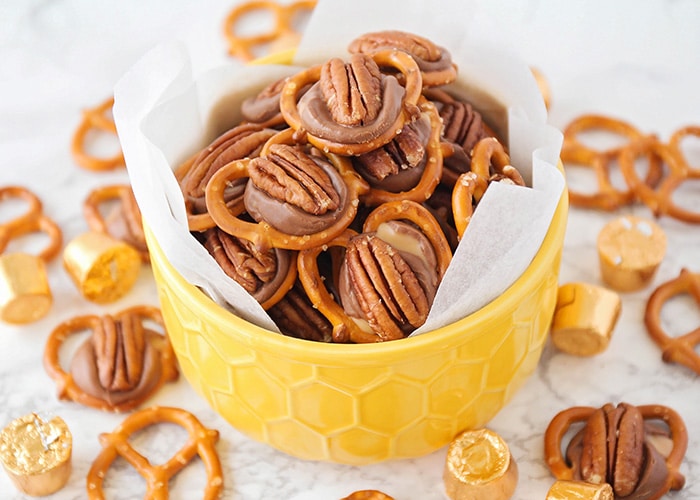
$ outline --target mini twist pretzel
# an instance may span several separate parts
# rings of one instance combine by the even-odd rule
[[[24,226],[31,223],[32,220],[37,218],[42,213],[42,205],[41,201],[35,194],[23,187],[17,186],[8,186],[0,188],[0,201],[13,198],[20,198],[28,203],[27,211],[23,214],[13,219],[0,224],[0,228],[8,229],[17,226]]]
[[[161,314],[157,308],[148,306],[135,306],[120,312],[114,316],[102,316],[90,315],[74,317],[58,325],[50,334],[46,343],[43,359],[45,369],[50,377],[56,382],[58,397],[105,411],[124,412],[132,410],[148,398],[166,382],[175,380],[178,376],[177,362],[167,335],[158,333],[144,326],[143,321],[150,320],[165,328]],[[60,364],[59,351],[69,336],[91,330],[91,340],[97,349],[104,351],[103,357],[89,358],[92,366],[79,365],[82,369],[80,374],[64,371]],[[126,379],[131,378],[126,388],[104,388],[102,395],[90,394],[76,382],[76,377],[99,377],[99,383],[103,383],[105,375],[112,378],[111,384],[123,384],[118,379],[123,372],[127,372]],[[126,394],[120,399],[117,394],[122,389]],[[138,354],[132,354],[134,348]],[[118,337],[122,334],[122,342]]]
[[[574,163],[592,168],[595,174],[598,186],[598,192],[591,194],[584,194],[569,188],[569,194],[572,205],[588,208],[595,208],[608,211],[612,211],[633,201],[636,195],[631,188],[624,190],[614,187],[611,182],[610,173],[611,165],[629,145],[643,140],[644,136],[640,131],[630,124],[620,120],[600,115],[583,115],[571,122],[564,131],[564,142],[561,153],[562,163]],[[622,146],[605,150],[596,150],[586,146],[577,139],[578,134],[588,131],[604,131],[611,134],[625,137],[629,139],[628,143]],[[658,157],[652,154],[647,154],[649,165],[647,173],[643,182],[648,186],[655,186],[659,181],[662,175],[662,166]]]
[[[666,362],[680,363],[700,375],[700,356],[696,350],[696,346],[700,343],[700,327],[696,328],[690,332],[677,337],[671,337],[663,329],[661,325],[661,311],[665,303],[674,296],[684,293],[689,293],[700,307],[700,274],[691,272],[686,269],[682,269],[678,277],[661,285],[653,292],[648,301],[645,312],[645,324],[648,332],[654,341],[662,350],[662,359]]]
[[[30,218],[28,216],[19,219],[19,223],[14,223],[7,225],[0,226],[0,254],[4,251],[11,239],[35,232],[43,232],[48,235],[49,241],[46,247],[37,255],[39,259],[47,263],[53,259],[60,251],[62,243],[62,232],[59,226],[52,220],[43,214],[39,214]]]
[[[440,117],[434,104],[422,98],[419,107],[422,112],[426,112],[430,118],[430,136],[425,150],[426,160],[422,176],[417,184],[409,190],[400,192],[392,192],[380,189],[370,188],[369,192],[361,198],[366,205],[379,205],[386,202],[401,200],[411,200],[421,203],[428,199],[439,183],[443,172],[442,152],[440,136],[442,126]]]
[[[638,141],[625,148],[620,155],[619,161],[621,170],[627,183],[641,201],[651,209],[656,217],[666,215],[688,223],[700,223],[700,213],[691,211],[678,206],[673,200],[673,193],[683,182],[692,177],[690,167],[668,146],[654,137],[650,137],[645,140]],[[657,157],[669,168],[669,172],[663,178],[655,189],[651,187],[639,178],[634,168],[636,159],[640,156],[650,153]]]
[[[700,126],[686,126],[675,131],[672,135],[669,141],[669,147],[677,157],[681,163],[684,163],[688,170],[689,177],[695,179],[700,178],[700,167],[694,167],[690,165],[681,149],[681,142],[688,136],[695,136],[700,138]]]
[[[347,202],[340,217],[330,226],[316,233],[301,235],[288,234],[273,227],[268,223],[263,221],[256,223],[247,222],[237,217],[245,210],[242,201],[233,210],[227,206],[224,200],[224,190],[231,180],[248,177],[248,164],[251,160],[241,160],[233,161],[218,170],[211,178],[206,187],[206,201],[208,212],[219,227],[230,234],[251,241],[260,248],[282,248],[292,250],[301,250],[321,246],[340,234],[348,227],[355,217],[359,203],[358,198],[368,190],[367,184],[353,169],[348,159],[329,153],[325,156],[338,171],[348,189]],[[271,137],[262,149],[261,156],[266,156],[272,144],[288,144],[292,142],[293,132],[290,128]]]
[[[130,185],[111,185],[98,188],[90,192],[83,205],[84,215],[89,227],[94,231],[107,234],[132,246],[137,249],[143,262],[149,262],[149,256],[142,224],[142,216]],[[120,204],[111,216],[104,217],[99,207],[110,201],[116,201]]]
[[[180,408],[155,406],[132,413],[113,432],[100,434],[99,439],[102,449],[94,461],[87,475],[87,491],[89,500],[104,500],[103,483],[108,470],[117,457],[123,458],[145,479],[147,487],[146,498],[154,500],[167,500],[169,496],[169,480],[183,469],[197,454],[202,461],[207,475],[207,481],[204,491],[204,500],[214,500],[220,497],[223,487],[223,472],[216,448],[220,432],[205,427],[194,415]],[[154,465],[130,444],[129,438],[137,432],[159,423],[172,423],[182,427],[188,432],[188,439],[181,449],[172,457],[162,464]]]
[[[348,229],[340,235],[328,242],[323,246],[312,247],[298,253],[298,275],[304,289],[312,304],[328,319],[332,326],[332,338],[334,343],[372,343],[380,340],[377,336],[360,328],[358,324],[347,315],[341,305],[337,303],[329,292],[319,271],[317,262],[320,252],[330,248],[337,247],[346,248],[350,239],[358,233]]]
[[[246,62],[252,61],[256,57],[254,50],[260,47],[274,42],[281,48],[288,48],[298,45],[300,35],[293,26],[294,17],[300,12],[313,10],[316,5],[316,0],[299,0],[286,5],[274,1],[260,0],[251,0],[234,7],[227,16],[224,23],[224,33],[229,45],[229,54]],[[236,31],[236,24],[245,16],[255,11],[268,12],[274,16],[274,22],[270,31],[248,36],[239,35]]]
[[[502,144],[495,137],[486,137],[478,142],[472,151],[471,170],[475,175],[476,186],[473,195],[477,204],[480,201],[490,182],[497,179],[509,179],[512,183],[520,186],[524,186],[525,182],[517,169],[510,164],[510,157],[505,151]]]
[[[656,485],[659,489],[658,493],[646,498],[660,498],[669,490],[679,490],[685,485],[685,478],[679,471],[681,463],[687,450],[688,438],[687,429],[683,420],[678,413],[668,407],[655,404],[636,406],[645,424],[654,421],[661,420],[668,426],[669,436],[672,441],[672,448],[665,458],[665,463],[668,473],[664,484]],[[600,409],[592,407],[572,407],[558,413],[550,422],[544,434],[544,453],[547,466],[557,480],[573,480],[575,475],[574,464],[569,463],[563,454],[563,440],[573,425],[579,423],[590,425],[590,417]],[[645,435],[648,428],[644,426]],[[615,429],[610,429],[609,432],[615,432]]]
[[[89,131],[95,130],[116,135],[117,133],[115,124],[113,119],[106,115],[113,108],[115,98],[111,97],[95,107],[84,110],[82,120],[74,133],[71,144],[71,151],[75,161],[79,166],[88,170],[97,171],[106,171],[124,167],[125,163],[123,154],[121,150],[113,156],[108,158],[102,158],[88,154],[85,150],[85,145],[86,137]]]
[[[285,120],[291,128],[305,135],[307,141],[321,150],[347,156],[362,154],[387,144],[401,129],[405,123],[410,121],[415,116],[422,89],[422,80],[420,71],[414,59],[407,53],[395,50],[385,50],[371,55],[379,67],[388,67],[396,69],[403,75],[405,92],[401,109],[394,120],[374,137],[354,143],[345,143],[335,136],[321,137],[310,133],[305,127],[298,108],[298,93],[309,85],[319,82],[323,65],[318,65],[302,71],[288,78],[282,90],[280,97],[280,110]],[[347,126],[343,132],[347,134]],[[312,92],[312,88],[305,96]]]

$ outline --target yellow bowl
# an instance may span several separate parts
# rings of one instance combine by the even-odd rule
[[[478,311],[446,327],[416,337],[384,343],[351,345],[318,343],[287,337],[256,326],[222,309],[180,275],[167,260],[148,228],[147,240],[164,319],[184,376],[221,416],[244,434],[299,458],[359,465],[387,460],[423,456],[447,444],[460,431],[485,425],[510,399],[536,367],[546,338],[556,302],[558,273],[568,211],[568,198],[564,191],[541,248],[524,274],[502,295]]]

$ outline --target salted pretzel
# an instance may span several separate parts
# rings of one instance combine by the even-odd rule
[[[51,219],[42,213],[37,213],[32,205],[31,212],[9,224],[4,225],[0,225],[0,254],[4,251],[11,240],[35,232],[44,232],[48,237],[48,242],[46,247],[36,256],[41,260],[47,263],[53,259],[60,252],[63,239],[60,227]]]
[[[654,427],[655,421],[663,421],[668,428],[667,437],[673,443],[669,452],[659,450],[666,463],[654,464],[666,468],[665,480],[661,484],[645,485],[645,491],[650,495],[643,498],[658,499],[668,491],[681,489],[685,483],[685,477],[678,471],[687,449],[688,441],[687,429],[680,415],[670,408],[662,405],[644,405],[633,407],[622,402],[619,407],[627,407],[639,412],[643,421],[643,432],[645,440],[652,441],[648,438],[659,427]],[[588,429],[594,435],[604,440],[606,432],[616,433],[616,428],[608,429],[603,421],[605,417],[592,419],[594,415],[598,416],[614,407],[609,403],[602,408],[584,407],[572,407],[557,414],[550,422],[544,434],[544,451],[546,463],[552,474],[559,480],[573,480],[580,471],[576,468],[581,464],[572,464],[563,456],[563,440],[573,425],[584,423],[584,427],[574,439],[578,437]],[[605,456],[604,460],[613,460],[607,457],[607,451],[603,449],[588,450],[592,453],[599,453]],[[642,445],[638,442],[632,443],[628,441],[626,445],[638,447]],[[589,428],[595,424],[601,424],[598,429]],[[655,488],[653,495],[648,488]],[[637,432],[632,428],[627,428],[632,432]],[[652,462],[651,458],[646,458],[647,462]],[[599,481],[605,481],[605,477],[601,477]],[[619,427],[616,435],[620,435]],[[621,420],[615,425],[620,425]]]
[[[442,127],[440,117],[434,104],[422,97],[419,105],[420,111],[428,114],[430,121],[430,135],[425,150],[425,165],[419,181],[414,187],[405,191],[396,192],[370,187],[369,192],[360,198],[365,204],[373,206],[392,201],[405,200],[410,200],[422,203],[430,196],[440,182],[443,169],[440,135]]]
[[[654,341],[662,350],[662,358],[665,362],[682,364],[700,375],[700,356],[696,350],[696,346],[700,343],[700,327],[680,336],[674,337],[665,332],[661,325],[661,312],[665,303],[676,295],[686,293],[693,297],[696,304],[700,307],[700,274],[691,272],[686,269],[682,269],[679,276],[659,286],[650,296],[647,303],[644,320],[648,333]]]
[[[686,126],[675,131],[670,138],[668,144],[673,153],[681,163],[684,163],[688,170],[689,177],[695,179],[700,178],[700,166],[694,166],[690,165],[681,148],[681,143],[687,136],[694,136],[700,139],[700,126]]]
[[[287,124],[294,130],[304,134],[307,141],[321,150],[347,156],[362,154],[387,144],[418,111],[418,103],[421,96],[422,86],[421,74],[417,64],[411,56],[404,52],[393,50],[386,50],[372,54],[371,59],[380,67],[393,68],[403,75],[405,92],[401,104],[401,108],[390,123],[371,137],[364,137],[356,142],[344,142],[339,135],[346,135],[351,127],[343,126],[335,130],[329,126],[324,127],[323,131],[312,133],[302,117],[298,107],[298,93],[309,85],[316,84],[321,78],[323,65],[317,65],[302,71],[288,78],[280,94],[280,110]],[[304,99],[313,93],[314,87],[304,94]],[[351,57],[361,57],[357,53]]]
[[[149,320],[166,329],[159,309],[149,306],[134,306],[116,314],[103,316],[91,315],[80,316],[69,319],[60,324],[52,331],[47,339],[43,357],[43,364],[49,376],[56,382],[59,399],[72,401],[104,411],[123,412],[130,411],[145,401],[165,383],[178,379],[178,368],[174,352],[167,336],[149,328],[144,322]],[[61,365],[59,351],[69,337],[90,330],[91,336],[76,353],[71,363],[71,370],[67,373]]]
[[[7,229],[16,226],[23,226],[30,223],[33,219],[37,218],[43,209],[41,200],[32,192],[25,188],[20,186],[6,186],[0,188],[0,202],[7,199],[11,199],[15,198],[24,200],[28,204],[26,212],[10,220],[4,222],[0,222],[0,229],[4,228]]]
[[[206,203],[209,214],[219,227],[230,234],[251,241],[260,248],[282,248],[292,250],[300,250],[321,246],[343,232],[353,220],[357,212],[359,196],[368,191],[367,183],[353,170],[348,159],[327,152],[324,156],[336,169],[347,187],[347,200],[341,214],[333,224],[315,233],[301,235],[289,234],[273,227],[265,221],[255,223],[246,221],[238,217],[245,209],[242,202],[231,208],[225,203],[223,195],[225,188],[232,180],[249,177],[248,166],[251,160],[240,160],[231,162],[218,170],[211,178],[206,187]],[[269,139],[263,148],[260,157],[266,157],[273,145],[285,144],[290,145],[294,144],[292,129],[286,129]]]
[[[458,178],[452,191],[452,211],[455,228],[457,232],[458,240],[462,238],[470,222],[474,212],[474,199],[478,178],[476,174],[472,171],[461,174]]]
[[[103,486],[108,470],[116,459],[120,457],[130,464],[145,479],[147,490],[145,498],[156,500],[167,500],[169,496],[169,481],[198,455],[202,461],[207,477],[203,500],[214,500],[220,497],[223,487],[223,472],[216,448],[219,437],[219,432],[204,426],[194,415],[183,409],[171,407],[155,406],[132,413],[112,432],[99,434],[99,439],[102,449],[95,459],[87,475],[86,485],[89,500],[105,500]],[[162,464],[154,465],[143,455],[136,450],[130,442],[130,438],[138,432],[160,423],[176,424],[184,428],[188,434],[188,439],[175,455]]]
[[[71,144],[71,151],[75,161],[79,166],[88,170],[97,171],[106,171],[124,167],[125,163],[123,154],[121,150],[111,157],[104,158],[88,154],[85,150],[86,135],[91,131],[98,131],[116,136],[117,132],[113,118],[107,116],[114,104],[114,98],[110,97],[96,107],[90,108],[83,111],[82,120],[74,133]]]
[[[686,162],[681,159],[678,154],[667,145],[654,137],[650,137],[631,144],[622,151],[619,158],[620,168],[625,179],[630,188],[641,201],[650,208],[656,217],[665,215],[689,223],[700,223],[700,212],[694,212],[678,206],[673,200],[673,193],[682,183],[691,178],[700,178],[697,170],[691,170]],[[650,154],[660,159],[668,167],[668,171],[654,189],[639,178],[634,168],[637,157]]]
[[[313,10],[317,4],[316,0],[300,0],[287,4],[283,4],[275,1],[259,0],[253,0],[239,4],[229,12],[224,21],[224,35],[228,42],[230,55],[237,57],[246,62],[253,60],[257,57],[255,50],[266,45],[275,43],[276,49],[290,48],[298,45],[300,38],[300,33],[295,29],[294,22],[296,16],[301,13]],[[273,26],[269,31],[246,36],[238,33],[236,26],[242,19],[256,11],[273,15]]]
[[[347,248],[350,240],[359,234],[348,229],[344,233],[322,246],[300,251],[298,258],[299,278],[310,300],[333,326],[333,342],[371,343],[390,339],[364,329],[346,313],[342,306],[332,298],[318,269],[318,257],[321,252],[334,247]],[[375,232],[382,223],[394,220],[407,220],[417,225],[420,231],[424,233],[433,247],[437,260],[437,271],[440,279],[444,276],[452,256],[451,250],[439,224],[425,207],[411,201],[397,201],[383,204],[373,210],[366,219],[363,228],[363,232]],[[382,333],[388,335],[387,331]]]
[[[130,185],[110,185],[94,189],[90,192],[83,205],[83,212],[89,227],[94,231],[107,234],[132,246],[138,251],[143,262],[149,262],[150,260],[142,224],[142,215]],[[113,201],[118,202],[117,207],[110,214],[104,215],[100,208]]]
[[[633,189],[620,189],[613,186],[610,176],[611,163],[620,159],[620,154],[634,144],[643,140],[644,136],[637,128],[624,121],[600,115],[583,115],[570,122],[564,130],[564,141],[561,152],[561,159],[564,164],[572,163],[591,168],[595,173],[598,186],[598,192],[591,194],[584,194],[569,188],[569,194],[572,205],[587,208],[595,208],[608,211],[612,211],[633,201],[636,195]],[[629,139],[625,144],[617,147],[599,150],[584,145],[578,138],[579,133],[599,131]],[[663,173],[662,166],[658,157],[652,154],[647,154],[649,165],[643,184],[653,187],[658,183]]]
[[[506,152],[502,144],[494,137],[487,137],[482,139],[475,145],[471,155],[471,170],[475,175],[476,186],[474,190],[473,196],[476,203],[480,201],[491,181],[498,180],[508,179],[513,184],[521,186],[525,186],[525,182],[517,169],[511,165],[509,156]]]
[[[394,500],[392,497],[378,490],[358,490],[340,500]]]

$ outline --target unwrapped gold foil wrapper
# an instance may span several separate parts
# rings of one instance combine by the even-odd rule
[[[464,431],[449,444],[443,476],[446,494],[452,500],[505,500],[511,498],[517,485],[518,475],[517,465],[511,454],[507,445],[497,433],[487,429]]]
[[[33,255],[21,253],[0,254],[0,320],[15,324],[23,324],[35,321],[43,317],[49,312],[53,299],[48,280],[44,261]]]
[[[653,221],[633,216],[625,216],[614,220],[606,225],[600,232],[597,243],[602,280],[610,287],[618,291],[629,292],[639,290],[648,285],[653,278],[665,254],[667,241],[664,233],[660,227]]]
[[[591,356],[604,351],[608,346],[621,311],[621,300],[619,295],[614,291],[601,287],[583,283],[570,283],[561,286],[558,291],[556,308],[553,317],[550,335],[553,343],[559,350],[571,354],[581,356]]]
[[[63,260],[65,268],[84,297],[91,301],[98,303],[109,303],[119,299],[131,290],[139,275],[142,261],[137,250],[131,246],[103,233],[95,232],[88,232],[72,240],[65,248],[63,254]]]
[[[581,481],[557,481],[552,486],[548,492],[545,500],[614,500],[614,496],[612,488],[609,484],[605,483],[601,484],[594,484]]]
[[[51,494],[62,488],[71,476],[72,436],[65,422],[59,417],[54,417],[47,421],[33,413],[14,420],[0,433],[0,459],[8,475],[17,488],[25,494],[33,496],[43,496]]]

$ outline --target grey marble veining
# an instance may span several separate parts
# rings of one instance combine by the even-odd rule
[[[207,50],[210,61],[225,61],[225,43],[220,31],[224,16],[236,1],[214,0],[206,3],[177,0],[128,1],[110,3],[79,0],[43,1],[5,1],[0,8],[0,185],[26,184],[42,198],[45,208],[62,227],[66,242],[86,230],[80,203],[94,186],[127,181],[126,172],[89,173],[75,167],[69,153],[70,138],[83,110],[110,95],[112,85],[142,54],[158,42],[180,36],[197,50]],[[467,2],[478,13],[480,22],[464,22],[484,39],[512,46],[524,60],[543,71],[553,89],[549,122],[561,128],[581,113],[597,112],[619,117],[665,139],[678,127],[700,123],[700,3],[693,0],[559,2],[544,0],[515,3],[500,0],[496,2]],[[607,402],[656,403],[671,406],[683,416],[691,438],[681,471],[688,479],[684,489],[667,497],[676,500],[700,499],[700,379],[686,368],[662,363],[660,353],[647,335],[642,320],[649,289],[623,295],[623,312],[608,350],[590,359],[564,355],[547,344],[536,372],[489,425],[506,439],[519,466],[520,478],[514,499],[542,500],[553,480],[543,460],[543,434],[549,421],[559,411],[573,405],[600,406]],[[186,407],[207,426],[221,431],[219,450],[225,474],[225,498],[316,500],[338,499],[358,489],[378,488],[400,500],[445,498],[441,482],[445,449],[422,458],[358,467],[300,461],[249,439],[227,425],[182,379],[164,388],[151,403]],[[78,294],[57,260],[48,267],[55,301],[49,316],[22,328],[0,323],[0,426],[33,410],[59,415],[67,422],[74,436],[73,472],[69,484],[51,499],[85,498],[85,476],[99,449],[97,434],[113,430],[123,417],[56,400],[55,389],[41,365],[44,340],[55,325],[73,315],[112,312],[140,303],[158,303],[149,269],[145,267],[134,290],[123,300],[103,307],[85,302]],[[559,282],[579,281],[600,283],[595,239],[605,223],[620,214],[651,215],[644,206],[633,206],[611,214],[571,208]],[[653,282],[654,286],[678,275],[683,266],[700,273],[700,228],[662,217],[659,222],[667,235],[669,250]],[[143,482],[122,464],[114,469],[107,498],[134,499],[143,497]],[[172,499],[201,498],[202,469],[195,466],[172,483]],[[144,442],[157,457],[169,455],[174,448],[166,430],[160,430]],[[683,190],[679,198],[687,206],[700,211],[698,182]],[[700,315],[689,313],[664,318],[670,328],[684,329]],[[0,472],[0,498],[14,500],[23,498]],[[700,142],[691,147],[696,165],[700,165]]]

